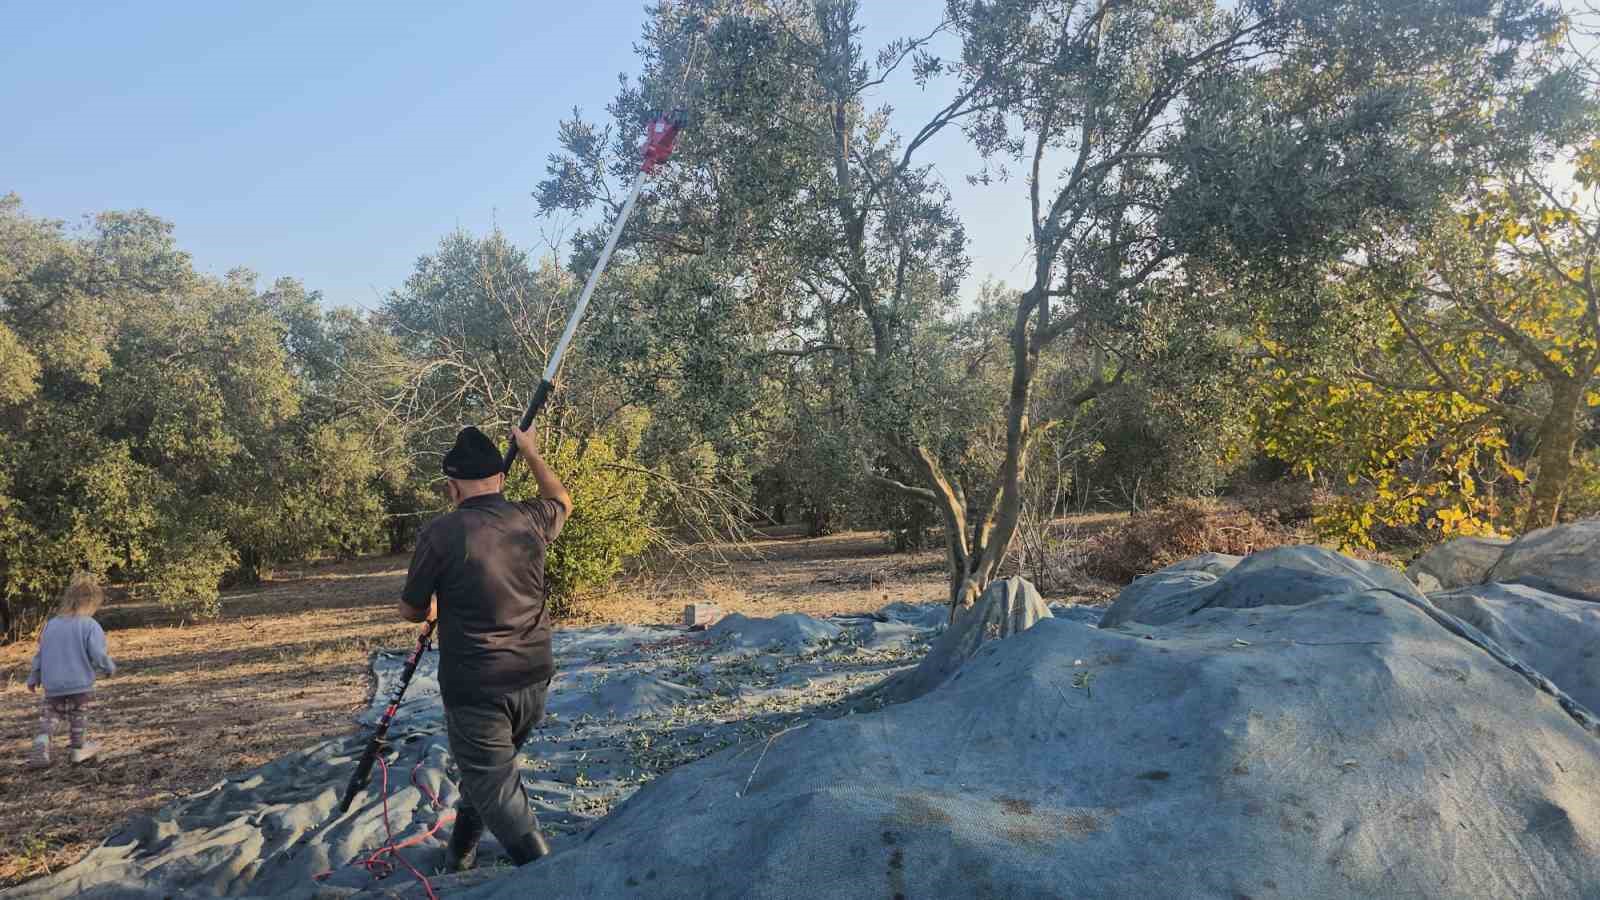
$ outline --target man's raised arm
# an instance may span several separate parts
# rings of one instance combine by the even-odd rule
[[[531,430],[523,431],[513,427],[512,436],[517,445],[519,453],[527,462],[536,480],[541,498],[552,500],[560,504],[569,516],[573,507],[571,497],[558,477],[545,461],[539,451],[536,440]]]

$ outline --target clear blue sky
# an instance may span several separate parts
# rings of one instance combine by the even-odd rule
[[[370,306],[407,276],[415,260],[457,225],[480,233],[496,222],[522,245],[537,251],[542,231],[530,193],[542,175],[558,120],[575,105],[596,118],[615,91],[617,73],[636,71],[632,49],[644,19],[642,0],[596,0],[592,2],[350,3],[47,2],[0,0],[7,52],[0,56],[0,193],[16,191],[31,214],[70,220],[105,209],[145,208],[175,223],[178,240],[205,272],[247,266],[266,279],[297,276],[332,304]],[[935,141],[928,156],[950,183],[974,240],[969,295],[985,275],[1021,282],[1028,212],[1021,182],[973,189],[962,178],[978,164],[958,132]],[[941,0],[868,0],[868,49],[901,32],[929,29],[939,15]],[[886,94],[904,131],[937,102],[906,83]]]

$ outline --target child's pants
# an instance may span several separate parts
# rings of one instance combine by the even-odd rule
[[[78,749],[84,746],[88,712],[93,700],[93,693],[85,693],[55,697],[42,697],[40,701],[40,724],[38,737],[34,741],[32,762],[45,765],[49,760],[49,744],[54,735],[58,721],[64,719],[68,725],[69,748]]]

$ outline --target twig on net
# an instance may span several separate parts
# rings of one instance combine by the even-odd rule
[[[777,738],[792,731],[806,727],[807,722],[803,724],[792,726],[775,733],[769,737],[748,778],[744,789],[740,792],[736,793],[736,797],[742,797],[746,796],[762,761],[773,743]]]

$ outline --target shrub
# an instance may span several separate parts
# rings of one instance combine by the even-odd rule
[[[603,585],[619,572],[626,560],[642,551],[651,542],[653,517],[648,498],[648,472],[620,458],[612,446],[599,437],[583,442],[564,437],[546,457],[574,499],[574,509],[558,540],[550,546],[546,564],[552,614],[559,618],[575,613],[584,593]],[[536,496],[536,486],[525,465],[518,467],[506,494],[514,499]]]
[[[238,564],[238,556],[222,533],[211,530],[199,530],[169,536],[158,548],[147,580],[136,587],[136,595],[146,596],[188,617],[203,618],[215,617],[221,610],[219,586],[225,574]]]
[[[1127,383],[1097,401],[1096,411],[1107,423],[1097,436],[1101,449],[1087,473],[1089,483],[1104,488],[1118,505],[1136,510],[1169,498],[1207,496],[1216,491],[1248,461],[1249,438],[1247,405],[1219,385],[1204,383],[1189,385],[1183,389]]]
[[[1180,500],[1151,511],[1133,514],[1124,525],[1091,538],[1084,552],[1082,566],[1085,574],[1122,584],[1187,558],[1208,552],[1242,555],[1269,547],[1303,542],[1303,537],[1276,520],[1255,513],[1236,504],[1209,500]]]

